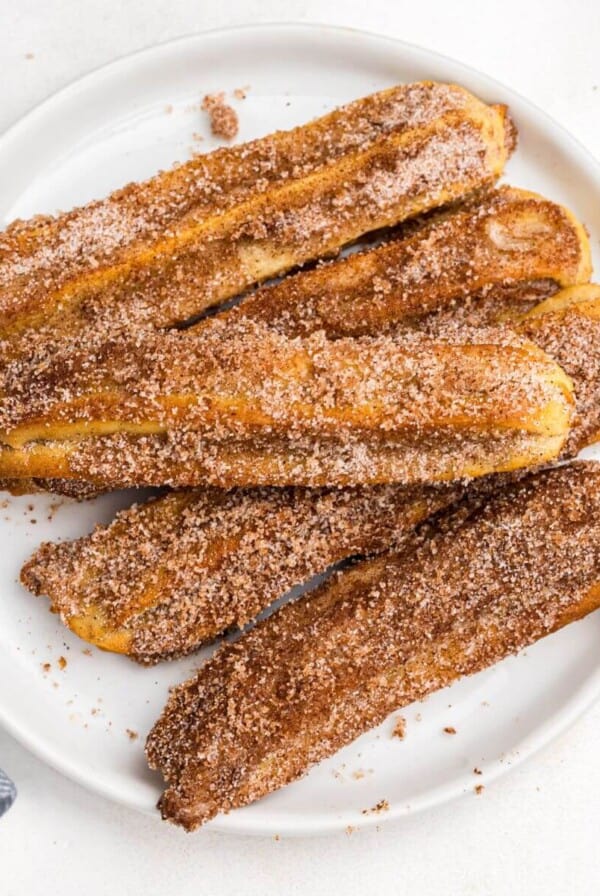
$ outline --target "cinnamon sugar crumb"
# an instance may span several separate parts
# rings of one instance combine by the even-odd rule
[[[456,735],[457,733],[456,729],[452,726],[445,726],[443,730],[445,734],[452,735]]]
[[[478,784],[474,789],[474,793],[475,791],[476,795],[481,795],[485,788],[484,785]]]
[[[250,89],[250,85],[246,85],[246,86],[234,89],[233,94],[234,97],[239,100],[246,100],[247,94]]]
[[[58,665],[61,670],[64,670],[67,666],[67,661],[65,657],[61,655],[58,659]]]
[[[47,674],[51,671],[51,663],[47,662],[45,662],[41,664],[41,665],[43,672]]]
[[[482,770],[477,767],[476,766],[473,770],[473,773],[476,775],[482,775]]]
[[[382,812],[389,811],[389,803],[386,799],[382,799],[373,807],[369,809],[363,809],[361,813],[365,815],[372,814],[379,814]]]
[[[139,736],[137,731],[127,728],[126,731],[127,737],[128,735],[129,740],[133,741],[137,740]]]
[[[405,739],[406,731],[406,719],[401,715],[396,721],[394,728],[392,732],[392,737],[395,737],[401,740]]]
[[[239,123],[237,114],[233,108],[225,102],[224,93],[219,93],[209,94],[205,95],[202,101],[201,109],[208,112],[210,119],[211,131],[215,137],[227,140],[232,140],[237,136],[239,128]]]

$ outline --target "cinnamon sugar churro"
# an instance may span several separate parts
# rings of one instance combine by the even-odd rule
[[[167,787],[159,803],[163,817],[191,830],[218,814],[249,803],[303,775],[310,766],[333,753],[397,709],[520,650],[600,606],[600,466],[578,463],[536,475],[508,489],[481,506],[467,507],[419,533],[400,552],[358,565],[303,599],[283,607],[235,643],[223,645],[192,679],[174,689],[145,746],[150,766],[163,772]]]
[[[5,337],[39,328],[50,333],[103,328],[109,333],[120,327],[170,326],[294,266],[335,251],[363,234],[445,204],[496,181],[514,144],[514,131],[504,107],[485,105],[460,87],[425,82],[390,89],[358,101],[305,126],[203,156],[141,184],[132,184],[104,199],[55,218],[42,217],[12,225],[0,240],[0,335]]]
[[[0,421],[0,477],[40,476],[79,479],[106,486],[211,484],[220,486],[275,485],[320,486],[444,481],[515,469],[556,458],[568,433],[573,403],[571,382],[559,366],[532,343],[500,329],[469,330],[438,339],[414,333],[329,341],[320,333],[292,340],[252,321],[241,318],[236,325],[218,321],[198,332],[145,334],[143,340],[118,337],[94,350],[71,343],[54,350],[45,365],[20,363],[6,366]]]
[[[233,625],[244,625],[283,593],[353,554],[374,554],[400,543],[417,523],[458,498],[465,489],[454,485],[407,487],[391,486],[326,490],[270,489],[226,493],[208,489],[179,491],[121,512],[109,527],[98,527],[92,534],[73,542],[43,545],[22,569],[21,581],[31,592],[51,595],[51,607],[76,634],[104,649],[124,653],[145,664],[191,652]]]
[[[490,323],[502,313],[523,313],[560,288],[588,282],[592,271],[589,241],[583,226],[567,209],[536,194],[512,187],[502,187],[422,222],[414,232],[376,248],[288,277],[278,284],[257,290],[224,315],[233,321],[241,316],[259,320],[289,336],[306,335],[321,329],[330,337],[372,335],[393,330],[398,324],[415,326],[432,314],[472,324]],[[198,326],[211,326],[210,320]]]

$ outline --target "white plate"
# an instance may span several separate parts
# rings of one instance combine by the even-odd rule
[[[71,207],[188,157],[192,149],[208,150],[214,145],[197,105],[204,92],[250,86],[246,101],[237,101],[243,140],[303,122],[341,103],[395,83],[426,78],[459,82],[486,100],[508,102],[520,130],[520,146],[508,169],[508,180],[566,203],[584,220],[593,234],[600,234],[600,175],[597,165],[569,135],[523,99],[480,74],[430,52],[381,37],[338,28],[278,25],[207,33],[166,44],[122,60],[75,83],[29,114],[0,140],[0,218],[5,220]],[[556,736],[598,695],[600,688],[598,657],[599,613],[490,670],[431,697],[424,705],[406,708],[407,734],[404,742],[391,737],[393,718],[312,771],[307,778],[249,807],[213,821],[211,827],[241,833],[308,834],[376,823],[438,804],[490,780]],[[128,503],[126,494],[82,505],[64,503],[48,521],[50,497],[12,498],[0,512],[0,719],[26,746],[67,775],[102,794],[143,811],[152,812],[160,790],[160,780],[144,767],[143,738],[162,708],[169,686],[184,679],[198,664],[200,657],[148,669],[93,649],[89,651],[47,611],[47,601],[30,597],[16,582],[21,564],[42,539],[73,537],[112,517],[116,505]],[[386,814],[362,814],[384,798],[390,805]],[[442,732],[449,724],[458,730],[453,738]],[[194,144],[193,132],[201,132],[206,140]],[[58,657],[66,657],[68,666],[61,672]],[[473,775],[475,765],[483,770],[481,778]],[[132,740],[126,729],[140,734]]]

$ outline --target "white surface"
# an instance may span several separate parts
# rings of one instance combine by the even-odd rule
[[[215,145],[197,108],[197,84],[231,93],[244,79],[252,85],[246,99],[239,102],[241,140],[304,121],[340,103],[393,83],[420,80],[458,81],[482,98],[508,103],[521,135],[519,150],[509,164],[508,181],[565,202],[595,234],[600,233],[600,168],[568,135],[516,95],[461,66],[431,53],[388,39],[340,29],[296,25],[233,29],[171,42],[96,72],[23,119],[0,143],[0,171],[11,172],[0,189],[0,221],[77,205],[190,154],[193,133],[204,132],[203,149]],[[600,613],[523,653],[430,698],[424,706],[403,709],[411,734],[402,745],[391,736],[396,716],[316,768],[303,780],[241,811],[214,819],[210,828],[237,833],[300,835],[374,826],[431,807],[490,782],[563,731],[600,692]],[[18,584],[19,567],[39,541],[80,535],[132,498],[115,495],[82,506],[70,501],[48,519],[52,496],[10,500],[0,516],[2,602],[0,606],[0,721],[35,753],[72,778],[123,804],[152,814],[160,792],[158,776],[149,773],[143,756],[144,737],[162,709],[170,686],[189,677],[202,655],[145,670],[122,658],[86,648],[49,613],[46,600],[33,601]],[[365,812],[385,798],[389,807],[383,816]],[[449,723],[459,729],[456,738],[442,733]],[[66,669],[56,668],[60,655],[68,657]],[[218,83],[214,71],[222,59]]]
[[[20,783],[21,795],[14,809],[0,824],[4,890],[10,893],[36,893],[54,887],[69,895],[84,886],[89,893],[103,893],[112,880],[134,893],[156,888],[165,893],[206,892],[363,892],[365,887],[382,892],[443,890],[464,893],[593,892],[600,879],[595,842],[600,814],[597,797],[600,778],[597,763],[600,713],[596,708],[563,742],[478,798],[467,799],[378,833],[300,842],[246,841],[207,833],[191,839],[89,795],[43,768],[3,736],[0,740],[0,760]],[[10,67],[11,84],[0,114],[9,122],[52,86],[131,48],[203,26],[283,16],[329,19],[383,30],[460,57],[517,87],[569,126],[597,155],[600,142],[597,82],[598,15],[584,4],[505,4],[502,21],[482,4],[453,4],[451,22],[446,4],[430,3],[424,9],[404,9],[402,4],[339,4],[339,10],[319,4],[231,4],[210,15],[195,4],[170,2],[167,22],[158,13],[158,3],[128,3],[126,13],[95,3],[85,3],[85,22],[79,4],[1,4],[0,11],[14,26],[3,29],[2,60]],[[33,61],[18,55],[34,51]]]

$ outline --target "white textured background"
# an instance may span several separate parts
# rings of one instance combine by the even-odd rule
[[[233,838],[207,832],[189,836],[95,797],[51,771],[0,731],[0,764],[19,783],[19,799],[9,814],[0,821],[0,895],[7,896],[128,894],[159,893],[163,896],[281,894],[423,894],[593,896],[600,891],[600,709],[598,705],[566,737],[477,797],[466,797],[441,809],[374,831],[321,839],[281,841]],[[219,0],[0,0],[0,132],[50,93],[84,73],[119,56],[154,43],[202,29],[248,22],[283,20],[331,22],[383,32],[448,54],[485,71],[533,100],[563,123],[600,159],[600,8],[595,0],[505,0],[500,4],[478,0],[431,0],[409,3],[404,0]]]

